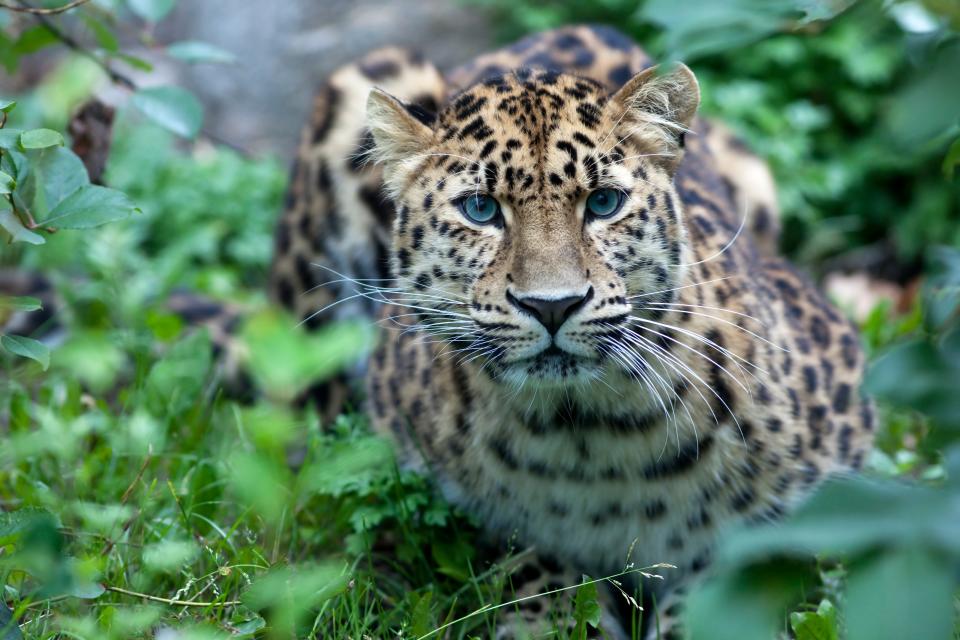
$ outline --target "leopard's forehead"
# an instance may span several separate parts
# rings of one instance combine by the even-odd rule
[[[599,133],[603,119],[603,108],[607,101],[607,90],[595,81],[571,75],[548,71],[520,69],[506,74],[492,76],[454,96],[438,115],[438,134],[441,143],[453,140],[466,143],[479,143],[481,147],[487,146],[489,140],[497,135],[512,134],[522,137],[527,145],[542,144],[550,135],[562,130],[579,132],[584,141],[590,140],[594,133]]]

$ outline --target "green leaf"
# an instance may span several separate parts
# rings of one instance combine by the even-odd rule
[[[139,57],[123,53],[117,53],[116,57],[122,60],[134,68],[142,71],[149,72],[153,71],[154,67],[150,62]]]
[[[41,301],[37,298],[24,296],[20,297],[16,297],[0,296],[0,309],[11,309],[15,311],[20,311],[29,312],[42,309]]]
[[[4,172],[0,171],[0,195],[12,193],[16,186],[16,180],[11,176]]]
[[[13,100],[4,99],[0,98],[0,112],[8,113],[13,110],[17,106],[17,102]]]
[[[0,640],[23,640],[22,634],[16,621],[13,616],[13,612],[9,609],[4,601],[0,599]]]
[[[361,323],[342,322],[329,325],[317,332],[308,335],[292,318],[272,312],[256,314],[248,320],[241,334],[242,341],[247,346],[248,362],[255,381],[271,396],[281,400],[290,400],[314,382],[322,380],[357,360],[372,347],[376,335],[369,326]]]
[[[19,129],[4,128],[0,130],[0,149],[18,149],[20,136],[24,132]]]
[[[838,634],[836,609],[830,601],[825,599],[820,604],[816,612],[795,612],[790,615],[790,623],[797,640],[838,640]]]
[[[28,55],[37,52],[46,47],[60,43],[60,39],[51,31],[42,25],[37,25],[23,31],[13,46],[12,51],[19,56]]]
[[[816,21],[830,20],[846,10],[855,4],[856,0],[792,0],[797,8],[804,12],[803,22],[806,23]]]
[[[199,549],[193,540],[164,540],[159,542],[146,545],[143,550],[142,558],[145,567],[152,572],[161,573],[175,573],[191,563],[199,553]]]
[[[45,244],[45,239],[38,234],[24,227],[18,218],[9,207],[4,207],[0,203],[0,227],[4,228],[12,237],[12,242],[25,242],[29,244],[40,245]]]
[[[910,407],[936,418],[946,427],[960,427],[960,397],[956,392],[956,381],[960,376],[960,363],[946,356],[933,344],[924,340],[915,339],[892,347],[870,365],[865,380],[865,387],[872,394],[901,407]],[[956,296],[956,288],[951,293]]]
[[[460,537],[449,538],[445,536],[434,541],[431,545],[431,553],[437,565],[437,571],[442,574],[464,583],[468,582],[471,577],[471,562],[475,555],[475,549],[468,543]]]
[[[63,137],[60,133],[50,129],[41,128],[23,132],[20,137],[20,144],[25,149],[41,149],[56,146],[61,146],[65,143]]]
[[[151,22],[156,22],[164,18],[175,6],[177,0],[127,0],[127,4],[133,12],[145,20]]]
[[[290,499],[292,482],[288,470],[276,462],[264,456],[248,453],[237,453],[229,459],[229,470],[232,487],[244,505],[249,507],[268,522],[278,523]]]
[[[0,540],[9,540],[18,536],[24,532],[32,529],[39,523],[50,523],[54,528],[60,526],[54,515],[45,509],[34,507],[24,507],[24,508],[8,512],[0,511]]]
[[[211,364],[211,343],[206,331],[199,330],[174,345],[161,360],[154,365],[147,377],[144,390],[148,409],[157,416],[176,415],[186,410],[195,404],[199,398]]]
[[[906,148],[915,146],[942,134],[957,123],[960,118],[960,83],[956,82],[956,69],[960,68],[960,43],[955,40],[944,46],[932,59],[927,61],[905,87],[892,97],[885,118],[885,125],[899,144]]]
[[[335,496],[339,496],[346,492],[367,487],[377,479],[392,473],[394,460],[393,449],[388,442],[378,437],[372,436],[341,442],[336,442],[325,447],[317,462],[304,469],[302,473],[302,483],[312,492]]]
[[[339,565],[331,563],[316,565],[303,564],[293,568],[276,568],[254,582],[241,597],[245,604],[254,610],[272,609],[272,615],[269,619],[279,637],[291,637],[297,621],[302,619],[313,609],[346,589],[349,577],[344,573]]]
[[[952,180],[957,166],[960,165],[960,137],[953,141],[953,142],[944,158],[942,165],[942,170],[947,180]]]
[[[119,42],[116,36],[110,28],[101,21],[88,14],[84,13],[82,17],[87,26],[91,29],[100,47],[109,52],[114,53],[118,51],[119,47]]]
[[[582,638],[587,636],[587,626],[595,628],[599,626],[602,611],[598,599],[597,583],[588,582],[588,576],[583,576],[583,584],[577,588],[574,603],[574,619],[576,623],[576,629],[573,636]]]
[[[645,21],[659,25],[664,29],[664,42],[668,59],[691,59],[751,44],[779,30],[790,17],[800,15],[793,3],[780,0],[730,0],[726,2],[716,2],[712,0],[688,0],[682,3],[671,0],[648,0],[637,13]]]
[[[128,217],[139,210],[125,193],[97,185],[84,185],[60,202],[43,222],[44,225],[53,225],[59,228],[70,229],[80,229],[91,228]]]
[[[33,211],[35,216],[49,217],[49,212],[67,197],[89,183],[87,171],[79,157],[70,149],[63,147],[54,147],[37,152],[32,159],[32,171],[40,186],[35,197]]]
[[[956,513],[950,493],[937,488],[919,486],[900,481],[877,481],[859,477],[830,480],[788,519],[776,526],[751,527],[730,535],[721,546],[719,557],[723,564],[740,565],[779,554],[806,557],[812,552],[835,554],[856,554],[889,545],[926,545],[940,548],[953,553],[960,553],[960,518],[944,516]]]
[[[190,63],[232,63],[236,61],[236,57],[232,53],[214,45],[205,42],[197,41],[183,41],[171,44],[167,48],[167,52],[171,56]]]
[[[786,606],[797,601],[804,590],[804,583],[808,581],[807,588],[814,583],[814,578],[802,563],[784,561],[770,566],[764,565],[720,573],[692,592],[688,598],[685,619],[692,638],[715,640],[770,640],[777,637],[777,630],[782,629]],[[735,624],[717,624],[722,620],[736,621]]]
[[[50,356],[48,347],[39,341],[21,336],[11,335],[2,335],[0,338],[0,346],[4,347],[8,352],[33,360],[41,364],[44,371],[49,367]]]
[[[431,605],[433,597],[433,590],[428,590],[420,596],[412,595],[415,599],[410,616],[410,636],[414,638],[418,638],[425,635],[431,631],[434,626],[432,622],[431,609]]]
[[[953,578],[956,565],[935,553],[916,547],[909,547],[890,550],[861,564],[849,567],[846,602],[846,617],[848,636],[851,640],[902,640],[906,638],[943,639],[951,638],[953,613],[952,595],[955,585]]]
[[[203,116],[202,106],[194,95],[182,88],[170,86],[165,86],[138,90],[133,96],[132,101],[133,105],[153,121],[179,136],[191,139],[196,136],[202,126]]]

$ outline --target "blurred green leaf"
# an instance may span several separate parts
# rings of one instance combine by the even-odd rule
[[[17,106],[17,102],[13,100],[5,99],[0,98],[0,112],[7,113],[13,110]]]
[[[13,617],[13,612],[9,609],[4,601],[0,598],[0,640],[23,640],[23,636],[16,622]]]
[[[918,547],[907,545],[876,556],[849,568],[846,617],[849,640],[902,640],[906,638],[945,639],[952,638],[954,576],[957,565],[934,552]]]
[[[60,525],[55,516],[48,510],[36,507],[25,507],[14,511],[0,511],[0,540],[8,541],[35,527],[40,523],[47,523],[54,528]]]
[[[885,124],[897,142],[906,147],[920,144],[945,133],[960,120],[960,83],[956,82],[956,71],[960,66],[960,41],[955,40],[943,46],[932,60],[916,71],[915,76],[893,99],[885,118]]]
[[[164,18],[173,9],[176,4],[176,0],[127,0],[127,3],[133,12],[145,20],[151,22],[156,22]]]
[[[86,229],[126,218],[139,210],[125,193],[97,185],[88,185],[81,187],[62,200],[50,212],[43,224],[65,229]]]
[[[100,47],[109,52],[114,53],[118,51],[119,47],[119,42],[116,36],[110,28],[100,20],[85,12],[82,16],[83,21],[93,33],[96,40]]]
[[[344,322],[331,324],[309,335],[293,318],[270,311],[254,315],[247,321],[240,335],[247,348],[249,367],[256,381],[272,397],[283,400],[291,400],[313,383],[321,381],[357,360],[371,348],[376,333],[367,324]]]
[[[269,609],[268,621],[282,637],[304,636],[293,632],[297,623],[302,620],[314,609],[346,589],[349,577],[338,564],[321,564],[313,565],[304,563],[295,567],[281,567],[272,569],[269,573],[255,581],[242,595],[242,599],[249,608],[258,611]]]
[[[16,186],[16,182],[13,177],[4,172],[0,171],[0,195],[12,193]]]
[[[648,0],[637,13],[640,17],[663,28],[665,40],[664,47],[669,58],[690,60],[710,54],[753,43],[785,26],[791,18],[796,19],[801,15],[796,2],[788,0],[733,0],[726,2],[715,2],[711,0],[692,0],[685,2],[676,2],[672,0]]]
[[[415,598],[410,616],[410,624],[409,633],[412,638],[419,638],[430,632],[434,627],[431,612],[431,605],[434,594],[432,590],[428,590],[419,595],[415,594],[411,597]]]
[[[2,128],[0,131],[0,149],[6,149],[19,148],[19,141],[20,137],[23,132],[22,130],[13,128]]]
[[[153,65],[148,61],[134,55],[118,52],[115,56],[122,60],[134,68],[141,71],[148,72],[153,71]]]
[[[60,133],[49,129],[41,128],[22,132],[20,139],[20,143],[23,149],[42,149],[55,146],[61,146],[65,143],[63,137]]]
[[[392,446],[382,438],[370,436],[331,444],[322,450],[315,462],[302,470],[302,482],[310,491],[337,496],[347,491],[370,486],[371,483],[392,473],[394,469],[394,458]]]
[[[692,638],[696,640],[769,640],[776,637],[778,629],[782,628],[784,616],[789,604],[796,601],[804,589],[804,584],[812,582],[812,574],[803,565],[784,561],[772,566],[750,566],[734,571],[725,571],[711,578],[688,597],[685,619]]]
[[[10,353],[36,361],[46,370],[49,366],[50,358],[49,348],[42,343],[34,339],[21,336],[5,334],[7,335],[0,335],[0,345]]]
[[[172,346],[164,357],[154,365],[148,374],[144,388],[147,408],[157,416],[178,415],[192,406],[198,401],[212,362],[210,338],[205,330],[198,330]]]
[[[78,330],[72,333],[64,344],[57,348],[53,355],[52,363],[56,369],[68,373],[94,393],[104,393],[114,385],[124,366],[126,357],[115,336],[104,331]]]
[[[24,242],[36,245],[41,245],[45,243],[45,239],[41,236],[25,228],[18,218],[9,207],[5,206],[6,202],[0,201],[0,227],[4,228],[11,236],[13,242]]]
[[[577,588],[574,603],[574,618],[576,625],[574,633],[575,637],[587,637],[588,627],[597,628],[600,623],[602,611],[598,599],[598,591],[596,583],[590,582],[588,576],[583,576],[581,585]]]
[[[942,167],[943,173],[947,180],[952,180],[957,166],[960,165],[960,138],[956,138],[950,146],[943,160]]]
[[[168,45],[167,50],[168,54],[173,57],[191,63],[232,63],[236,61],[236,57],[232,53],[214,45],[205,42],[197,41],[182,41]]]
[[[230,477],[233,488],[243,500],[244,504],[250,507],[267,522],[273,524],[277,524],[290,502],[292,481],[288,471],[282,464],[265,456],[239,452],[230,457]]]
[[[938,418],[944,426],[960,428],[960,397],[956,392],[956,380],[960,379],[960,361],[948,359],[936,346],[924,340],[914,339],[890,348],[869,366],[865,381],[865,387],[872,394],[898,406],[910,407]]]
[[[89,180],[86,169],[79,157],[72,150],[62,147],[53,147],[37,152],[32,159],[31,168],[41,187],[37,193],[37,200],[42,196],[43,202],[35,202],[34,214],[38,216],[50,211],[66,198],[82,187],[89,184]]]
[[[51,31],[42,25],[35,25],[23,31],[14,44],[12,49],[15,54],[21,56],[31,54],[49,46],[60,43],[60,39]]]
[[[171,573],[181,571],[194,560],[199,553],[199,549],[194,541],[186,540],[173,540],[167,539],[147,546],[143,551],[143,560],[145,567],[149,570],[156,572]]]
[[[919,486],[901,481],[877,481],[857,476],[829,481],[811,498],[782,524],[748,528],[730,536],[721,547],[720,557],[723,562],[736,566],[780,554],[804,557],[814,552],[832,554],[852,554],[865,552],[888,545],[919,545],[960,554],[960,513],[953,504],[954,496],[937,488]]]
[[[42,309],[42,304],[40,300],[36,298],[27,296],[19,296],[15,297],[5,296],[0,296],[0,309],[11,309],[15,311],[20,311],[29,312]]]
[[[132,104],[145,115],[168,130],[182,137],[190,139],[194,138],[201,129],[203,118],[203,110],[201,104],[193,94],[182,88],[170,86],[139,89],[132,97]]]
[[[838,640],[837,614],[834,605],[827,599],[821,601],[816,611],[795,612],[790,615],[790,621],[796,640]]]
[[[809,22],[827,20],[831,19],[854,5],[857,0],[793,0],[792,4],[797,8],[805,13],[803,22]]]

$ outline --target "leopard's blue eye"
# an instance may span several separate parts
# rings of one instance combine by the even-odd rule
[[[612,216],[618,212],[622,206],[625,200],[625,196],[623,192],[612,188],[604,188],[592,192],[588,197],[586,201],[586,211],[588,215],[594,218],[607,218]]]
[[[464,197],[458,201],[458,206],[463,215],[476,224],[487,224],[497,220],[500,213],[500,205],[495,199],[489,196],[477,194]]]

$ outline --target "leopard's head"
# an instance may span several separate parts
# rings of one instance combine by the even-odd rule
[[[385,181],[398,210],[393,232],[393,262],[399,285],[398,302],[412,307],[422,329],[452,343],[449,354],[484,363],[497,379],[563,385],[597,376],[606,367],[630,368],[635,349],[624,343],[636,300],[669,300],[684,276],[687,236],[673,177],[682,156],[683,136],[699,107],[699,87],[692,72],[682,64],[665,74],[651,68],[634,77],[612,96],[599,84],[572,75],[521,70],[486,80],[456,96],[434,116],[405,104],[375,88],[368,100],[368,123],[375,141],[375,155],[385,166]]]

